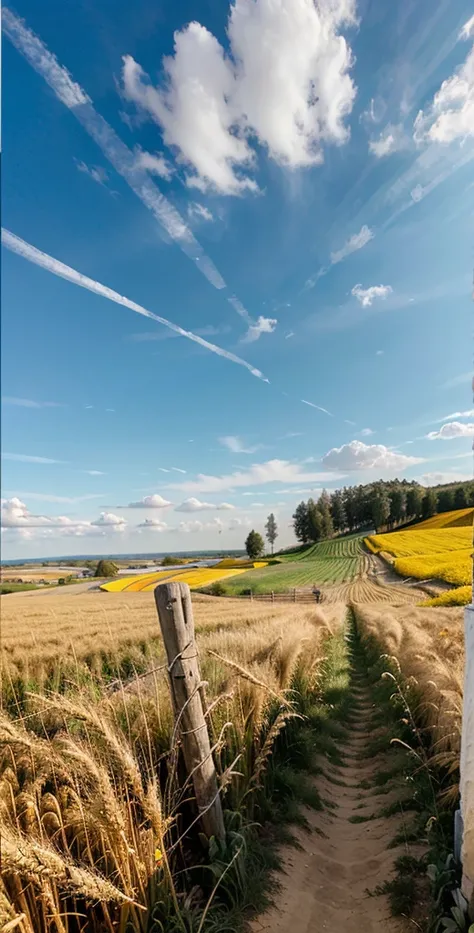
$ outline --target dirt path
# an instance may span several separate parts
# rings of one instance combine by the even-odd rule
[[[252,933],[375,933],[405,933],[410,928],[406,921],[392,918],[385,895],[371,897],[367,892],[389,879],[395,858],[404,852],[404,847],[391,849],[389,845],[401,821],[397,815],[391,817],[377,816],[367,822],[357,822],[361,817],[372,816],[393,799],[390,795],[377,796],[374,789],[361,789],[361,782],[370,783],[381,766],[379,758],[367,758],[363,753],[373,733],[370,729],[372,708],[364,676],[353,669],[351,681],[353,711],[347,737],[339,746],[345,767],[326,769],[326,777],[314,779],[326,806],[322,812],[306,811],[310,831],[299,829],[295,834],[299,848],[286,850],[284,861],[284,872],[279,878],[281,888],[272,907],[251,924]]]

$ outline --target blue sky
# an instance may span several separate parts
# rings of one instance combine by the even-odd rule
[[[397,476],[436,482],[472,476],[472,234],[474,210],[474,16],[466,0],[395,3],[345,0],[238,0],[229,6],[214,0],[176,5],[80,0],[76,3],[21,1],[4,11],[3,174],[3,557],[240,547],[250,527],[261,529],[270,510],[280,523],[280,546],[293,540],[289,524],[296,502],[323,489]]]

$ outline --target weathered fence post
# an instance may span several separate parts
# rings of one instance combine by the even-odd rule
[[[293,595],[293,600],[296,604],[296,588],[294,588]]]
[[[271,591],[271,600],[273,604],[274,602],[274,591]]]
[[[176,582],[160,584],[153,590],[168,661],[169,680],[175,716],[182,742],[183,752],[187,774],[192,778],[196,800],[204,831],[208,837],[214,836],[222,841],[225,837],[224,820],[207,725],[204,714],[200,687],[201,677],[194,634],[194,623],[190,590],[188,584]]]
[[[470,906],[470,917],[474,920],[474,598],[470,605],[466,606],[464,615],[465,625],[465,666],[460,774],[461,816],[461,857],[463,870],[462,881],[462,891]]]

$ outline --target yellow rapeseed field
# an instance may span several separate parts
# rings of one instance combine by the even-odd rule
[[[419,579],[439,579],[458,587],[466,586],[471,582],[472,574],[473,530],[472,525],[474,509],[463,509],[444,513],[417,524],[405,530],[370,536],[366,539],[366,545],[371,552],[389,554],[394,558],[393,567],[401,576]]]
[[[146,592],[153,589],[157,583],[175,580],[186,583],[193,589],[208,585],[245,572],[249,568],[229,569],[219,569],[213,568],[199,568],[170,571],[164,571],[122,578],[102,585],[101,589],[108,592]]]

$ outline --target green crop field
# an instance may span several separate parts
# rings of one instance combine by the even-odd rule
[[[363,536],[358,535],[321,542],[293,555],[287,555],[282,563],[257,570],[252,570],[225,584],[226,591],[230,594],[240,594],[249,588],[254,593],[284,592],[293,588],[307,587],[313,584],[341,583],[353,580],[359,572]]]

